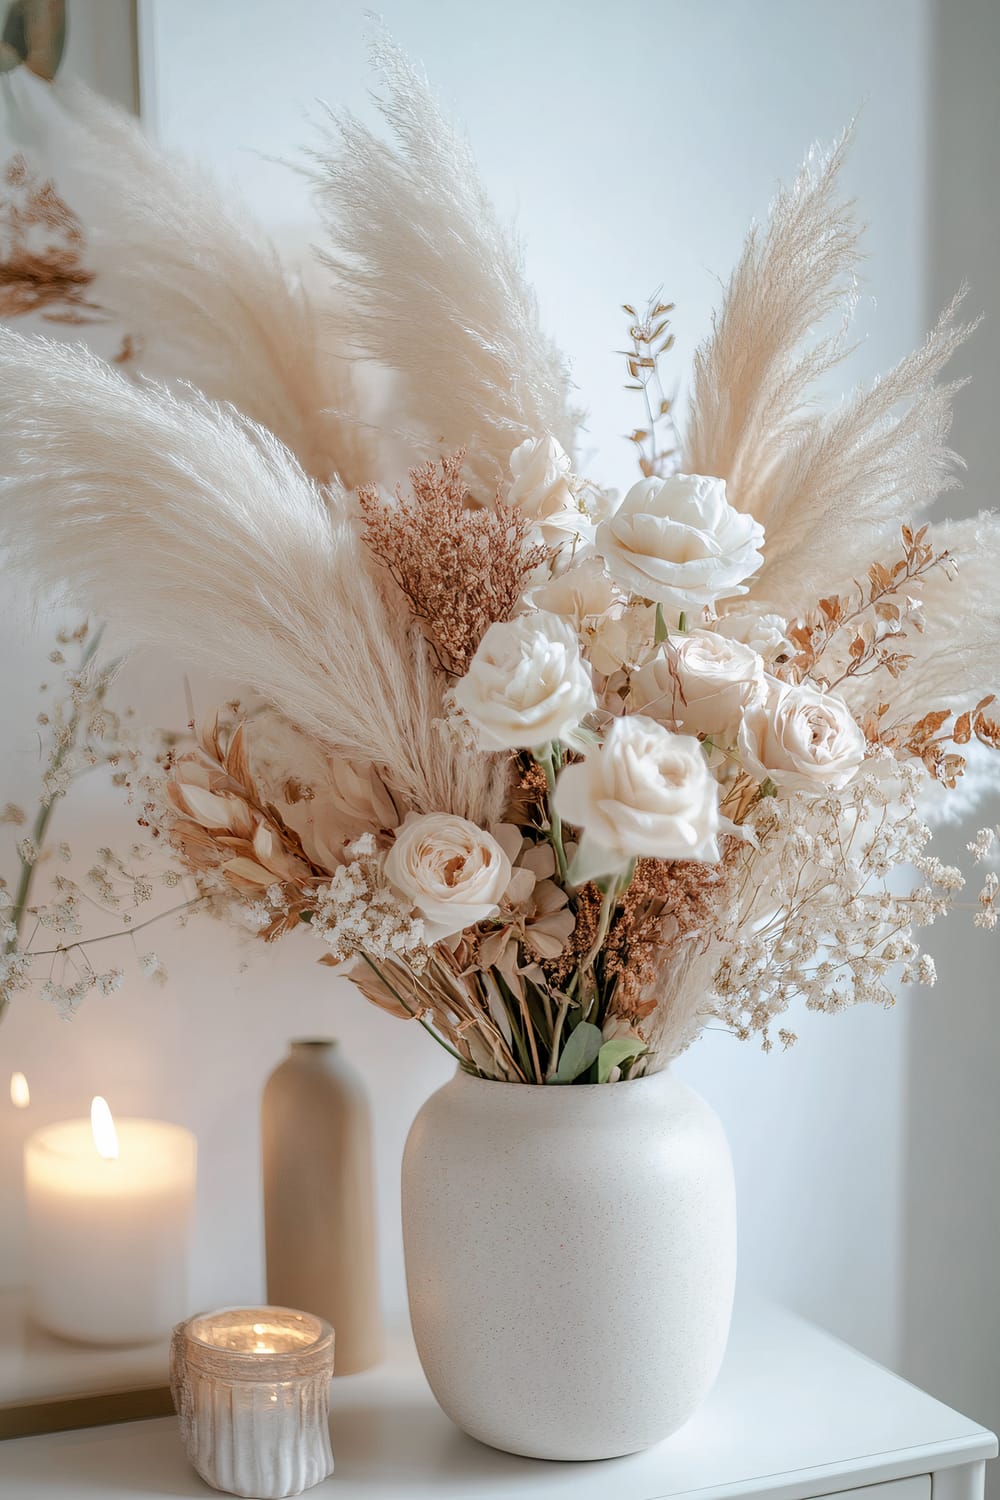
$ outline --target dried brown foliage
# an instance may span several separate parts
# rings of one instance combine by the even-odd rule
[[[942,567],[952,575],[954,566],[949,550],[936,552],[927,539],[929,528],[925,525],[915,532],[905,524],[901,530],[903,554],[888,565],[876,561],[868,569],[866,583],[857,582],[853,593],[820,599],[817,608],[789,628],[789,637],[799,650],[781,673],[798,681],[807,676],[825,689],[883,670],[896,680],[909,665],[913,656],[899,648],[908,628],[923,634],[920,601],[921,583],[931,570]],[[984,712],[994,700],[992,693],[982,698],[972,709],[957,713],[947,708],[934,708],[915,718],[889,720],[892,703],[877,701],[860,720],[870,746],[889,750],[899,759],[919,759],[932,777],[951,789],[965,769],[965,758],[949,747],[967,744],[974,737],[987,748],[1000,749],[1000,724]],[[828,652],[839,664],[829,670],[824,659]]]
[[[450,675],[463,676],[489,624],[511,618],[529,574],[547,556],[544,546],[526,546],[527,518],[498,499],[492,507],[472,508],[463,474],[465,454],[461,452],[410,470],[411,498],[397,488],[395,504],[384,501],[374,484],[363,485],[357,495],[365,521],[364,540],[408,600],[412,613],[421,624],[442,670]]]
[[[789,637],[799,650],[782,672],[796,681],[808,677],[825,689],[833,689],[845,680],[883,670],[897,679],[912,658],[898,647],[906,638],[905,625],[922,633],[923,625],[912,595],[930,570],[949,563],[949,552],[936,553],[927,540],[927,526],[915,533],[906,525],[902,530],[903,555],[888,565],[875,561],[868,569],[866,582],[856,581],[854,592],[820,599],[817,606],[789,628]],[[835,642],[848,659],[829,669],[822,659]]]
[[[49,321],[78,324],[90,321],[102,310],[85,295],[95,276],[84,264],[85,235],[79,218],[56,191],[54,184],[32,173],[23,155],[17,154],[7,163],[0,186],[0,317],[7,318],[42,311]]]
[[[288,827],[277,808],[263,798],[254,780],[246,753],[244,723],[225,730],[216,719],[201,730],[198,749],[168,761],[167,795],[174,811],[167,830],[169,841],[193,875],[216,871],[228,886],[243,896],[259,898],[272,887],[280,887],[286,909],[277,913],[260,935],[271,942],[299,924],[301,912],[310,905],[311,890],[324,874],[311,864],[295,831]],[[213,823],[209,808],[217,810],[218,821]],[[210,795],[211,801],[200,796],[202,790]]]
[[[884,724],[891,706],[880,702],[861,724],[871,745],[890,749],[898,759],[918,758],[930,775],[951,790],[965,769],[965,758],[949,749],[949,745],[966,745],[974,738],[988,749],[1000,750],[1000,721],[989,717],[983,711],[995,701],[995,695],[987,695],[972,709],[956,715],[949,709],[931,710],[916,721],[892,725]]]

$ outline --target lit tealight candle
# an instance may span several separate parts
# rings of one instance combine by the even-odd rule
[[[29,1246],[30,1305],[34,1319],[49,1331],[67,1338],[102,1344],[143,1343],[165,1336],[187,1309],[187,1278],[196,1168],[196,1143],[192,1134],[180,1126],[156,1120],[125,1118],[115,1123],[105,1100],[94,1099],[90,1119],[66,1121],[39,1129],[25,1141],[24,1170]]]
[[[277,1307],[249,1309],[230,1308],[192,1318],[175,1329],[171,1350],[171,1385],[188,1456],[198,1473],[214,1488],[234,1494],[272,1500],[301,1493],[334,1471],[328,1424],[329,1384],[334,1362],[334,1335],[329,1325],[313,1315]]]

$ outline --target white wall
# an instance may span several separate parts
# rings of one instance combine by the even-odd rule
[[[820,8],[789,1],[508,0],[501,8],[448,0],[382,0],[386,22],[465,121],[487,180],[503,207],[516,212],[529,244],[529,266],[552,330],[573,357],[582,398],[591,410],[592,474],[620,485],[631,480],[631,452],[619,437],[636,419],[614,354],[623,334],[619,305],[661,286],[677,304],[677,372],[683,371],[747,227],[814,138],[830,139],[864,105],[846,182],[871,223],[863,316],[867,338],[844,371],[845,381],[871,377],[919,339],[927,324],[923,255],[929,6],[924,0],[847,0]],[[203,1148],[197,1301],[230,1300],[257,1292],[260,1274],[256,1115],[260,1084],[290,1035],[324,1031],[339,1034],[370,1082],[377,1116],[384,1278],[390,1310],[402,1309],[396,1182],[401,1142],[418,1103],[447,1073],[427,1037],[372,1010],[290,944],[260,953],[250,973],[236,974],[228,936],[192,926],[185,941],[156,937],[173,975],[165,992],[135,987],[112,1000],[92,1000],[70,1026],[27,1004],[0,1029],[0,1072],[22,1066],[36,1085],[36,1119],[81,1110],[99,1088],[122,1109],[164,1113],[193,1125]],[[899,1352],[903,1072],[908,1020],[905,1009],[801,1022],[799,1048],[770,1060],[720,1034],[708,1035],[679,1066],[723,1114],[735,1149],[741,1201],[743,1276],[891,1363]],[[192,153],[241,185],[253,207],[285,241],[316,238],[302,181],[260,156],[290,156],[314,139],[307,117],[319,98],[367,111],[362,5],[294,0],[279,8],[246,0],[157,0],[142,7],[146,60],[152,59],[151,123],[166,143]],[[42,649],[22,639],[0,656],[0,703],[15,702],[23,716],[0,723],[5,783],[26,777],[32,751],[22,685],[34,682]],[[12,1201],[21,1119],[1,1105],[0,1202]],[[76,844],[105,840],[103,809],[78,805],[64,813]],[[163,702],[182,714],[178,667],[160,663]],[[10,619],[14,584],[2,584]],[[3,1274],[18,1274],[11,1247]]]
[[[1000,1428],[1000,1032],[997,934],[970,933],[966,918],[949,926],[935,942],[940,980],[930,999],[913,1006],[908,1063],[904,1372],[916,1382],[995,1430]],[[973,384],[958,397],[952,443],[969,463],[963,494],[946,497],[948,513],[969,514],[999,504],[1000,458],[996,434],[996,393],[1000,356],[1000,197],[1000,98],[995,81],[1000,52],[1000,8],[991,0],[938,1],[933,29],[934,85],[931,97],[928,312],[942,304],[965,279],[971,284],[970,305],[986,317],[962,357]],[[977,828],[1000,819],[1000,780],[995,794],[964,827],[949,831],[942,857],[958,860]],[[992,1493],[1000,1497],[1000,1465],[990,1465]]]

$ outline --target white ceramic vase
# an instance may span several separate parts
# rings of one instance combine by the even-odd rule
[[[505,1451],[545,1459],[590,1460],[638,1452],[669,1436],[691,1416],[707,1394],[719,1370],[729,1330],[736,1265],[736,1213],[731,1157],[721,1123],[708,1105],[667,1070],[639,1080],[607,1085],[535,1086],[483,1081],[460,1071],[424,1104],[410,1131],[403,1162],[403,1229],[411,1319],[421,1362],[439,1405],[469,1435]]]

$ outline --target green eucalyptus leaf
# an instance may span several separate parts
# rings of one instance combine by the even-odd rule
[[[647,1051],[646,1044],[639,1038],[618,1038],[606,1042],[601,1046],[597,1057],[598,1069],[598,1083],[607,1083],[613,1068],[620,1065],[627,1060],[638,1056]]]
[[[558,1066],[552,1080],[556,1084],[570,1084],[589,1068],[597,1058],[602,1046],[603,1038],[601,1029],[589,1022],[580,1022],[570,1034],[562,1050]]]

